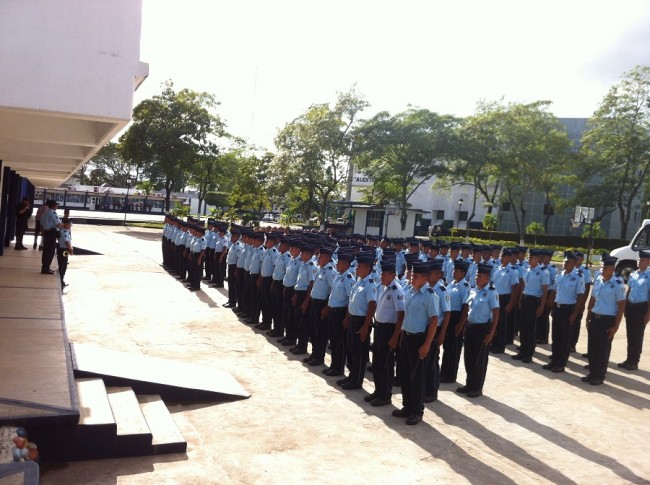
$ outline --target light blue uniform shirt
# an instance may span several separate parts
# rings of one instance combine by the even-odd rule
[[[262,258],[260,274],[263,278],[267,277],[271,277],[273,275],[276,262],[280,254],[276,247],[272,247],[272,248],[265,250]]]
[[[525,287],[523,293],[525,295],[538,297],[542,296],[544,285],[549,285],[549,272],[545,270],[538,264],[535,268],[528,268],[524,276]]]
[[[396,265],[396,274],[399,275],[403,273],[404,273],[405,266],[406,264],[406,260],[403,252],[401,251],[396,253],[395,263]]]
[[[582,265],[578,267],[577,268],[581,274],[584,280],[585,286],[593,284],[594,279],[592,277],[591,271],[587,268]]]
[[[49,210],[43,214],[41,218],[41,224],[44,230],[48,230],[55,229],[57,225],[62,224],[55,210],[51,209],[47,209]]]
[[[496,290],[488,285],[485,285],[482,289],[475,287],[470,290],[467,302],[468,304],[468,313],[467,322],[474,324],[485,324],[490,323],[492,316],[492,310],[499,307],[498,294]]]
[[[468,270],[466,274],[466,279],[471,287],[475,287],[476,285],[476,276],[478,268],[478,263],[474,262],[472,262],[469,266]]]
[[[250,245],[244,243],[242,250],[239,257],[237,261],[237,268],[243,269],[247,269],[249,267],[251,251],[252,249]]]
[[[447,287],[447,292],[449,293],[450,305],[450,311],[461,311],[463,305],[467,303],[470,287],[468,282],[463,279],[459,282],[453,281]]]
[[[261,265],[265,250],[262,245],[256,248],[252,248],[248,270],[252,274],[259,274],[261,269]]]
[[[328,307],[335,308],[347,307],[352,288],[355,283],[355,280],[349,269],[341,274],[336,275],[333,281],[328,302]]]
[[[608,281],[604,281],[601,275],[595,281],[592,295],[595,299],[595,303],[591,313],[610,316],[616,316],[618,309],[617,302],[625,300],[625,292],[624,285],[621,279],[613,275]]]
[[[405,298],[403,290],[397,279],[394,279],[389,286],[381,286],[378,291],[376,311],[374,317],[376,323],[397,323],[397,312],[401,311],[405,311]]]
[[[326,300],[329,296],[333,282],[337,273],[330,262],[321,268],[318,268],[316,273],[313,286],[310,294],[312,299]]]
[[[272,277],[274,281],[283,281],[288,265],[291,260],[291,256],[288,250],[283,253],[279,254],[276,259],[273,272]]]
[[[377,287],[370,274],[364,278],[357,281],[352,288],[349,301],[348,310],[351,316],[365,316],[367,312],[369,303],[372,301],[376,301],[377,293]]]
[[[629,291],[628,300],[631,303],[638,303],[647,302],[648,300],[650,289],[650,271],[646,269],[645,271],[641,273],[637,270],[631,274],[628,280]]]
[[[188,232],[186,235],[185,243],[185,247],[189,250],[191,250],[191,248],[194,242],[195,238],[188,230]]]
[[[584,294],[585,290],[584,280],[575,269],[572,272],[567,274],[563,271],[556,275],[553,286],[555,293],[555,303],[563,305],[571,305],[576,303],[578,295]]]
[[[308,288],[310,283],[314,281],[317,267],[311,259],[307,262],[303,262],[299,260],[300,262],[297,279],[294,287],[296,291],[306,291]]]
[[[208,231],[206,231],[204,236],[206,240],[207,248],[213,248],[213,239],[214,241],[216,234],[211,230]]]
[[[283,280],[283,286],[288,287],[295,287],[297,279],[299,270],[302,263],[300,256],[295,257],[297,258],[292,258],[287,265],[286,271]]]
[[[206,246],[206,241],[204,237],[195,237],[191,244],[190,251],[193,253],[199,253],[204,250],[205,250]]]
[[[239,240],[232,244],[228,251],[226,258],[226,263],[230,265],[237,264],[239,258],[243,247]]]
[[[502,266],[495,267],[492,273],[492,283],[499,295],[506,295],[512,293],[512,286],[519,283],[518,271],[509,264],[504,267]]]
[[[66,229],[61,228],[59,231],[59,239],[58,244],[60,248],[67,248],[67,242],[71,242],[71,236],[70,232]]]
[[[418,290],[411,288],[406,294],[405,315],[402,326],[402,330],[409,333],[421,333],[427,331],[431,317],[436,317],[440,314],[439,299],[435,292],[429,286],[427,282]]]
[[[435,292],[439,299],[438,327],[442,326],[444,313],[451,311],[450,304],[450,297],[445,285],[444,285],[442,280],[439,280],[433,288]]]
[[[455,268],[454,266],[454,262],[455,261],[450,258],[448,258],[443,264],[443,275],[445,282],[449,282],[453,281],[453,273]]]

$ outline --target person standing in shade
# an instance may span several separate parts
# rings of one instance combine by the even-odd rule
[[[633,371],[638,369],[638,365],[642,351],[645,327],[650,319],[650,308],[648,302],[650,291],[650,270],[648,270],[650,263],[650,252],[642,250],[639,253],[639,258],[638,269],[629,276],[628,283],[627,301],[625,309],[625,314],[627,337],[627,356],[626,360],[618,364],[618,367]]]
[[[30,205],[29,198],[24,197],[16,212],[16,222],[15,231],[16,241],[14,249],[17,250],[27,250],[28,248],[23,245],[23,237],[28,228],[28,221],[32,214],[32,210]]]
[[[467,313],[462,316],[460,324],[465,330],[465,339],[464,362],[467,375],[466,384],[458,388],[456,392],[466,394],[469,398],[481,397],[487,370],[489,355],[489,346],[494,336],[499,320],[499,300],[497,291],[489,283],[492,265],[486,264],[479,264],[476,279],[476,286],[470,290],[467,302]]]
[[[68,262],[68,256],[73,254],[73,248],[71,240],[71,221],[67,218],[63,218],[61,221],[61,225],[59,237],[59,242],[57,248],[57,254],[58,270],[60,277],[61,285],[62,289],[68,285],[64,282],[64,277],[66,273]]]
[[[236,283],[236,279],[237,263],[243,247],[240,241],[241,231],[238,229],[233,229],[231,233],[231,245],[227,252],[226,261],[228,269],[228,274],[227,278],[228,284],[228,299],[227,303],[223,305],[226,308],[235,308],[237,305],[238,297]]]
[[[38,241],[39,235],[40,237],[42,231],[41,218],[49,209],[45,202],[37,211],[35,218],[35,226],[33,247],[35,250],[38,246],[39,250],[42,250],[42,245],[38,245]]]
[[[463,336],[462,327],[460,324],[462,313],[467,311],[467,299],[469,295],[470,285],[465,279],[469,264],[466,262],[456,260],[453,281],[446,287],[449,293],[450,305],[450,316],[443,346],[443,354],[440,373],[440,383],[451,383],[456,381],[460,357],[463,345]]]
[[[494,267],[492,275],[492,283],[496,290],[499,296],[499,320],[495,338],[491,346],[490,351],[496,354],[500,354],[504,353],[507,342],[508,333],[508,321],[515,305],[519,280],[517,270],[510,264],[512,256],[512,251],[506,247],[502,252],[500,265]]]
[[[589,374],[580,380],[593,385],[603,384],[605,377],[611,349],[612,340],[618,329],[624,313],[626,300],[623,281],[614,275],[617,258],[613,257],[609,257],[601,259],[601,274],[594,283],[592,295],[589,302],[587,315]]]
[[[550,295],[550,303],[552,310],[552,351],[550,363],[543,365],[542,368],[556,373],[563,372],[569,357],[571,327],[580,322],[576,322],[578,311],[577,303],[585,292],[584,280],[575,268],[577,260],[576,254],[566,251],[563,269],[555,278],[553,285],[553,290]]]
[[[351,291],[347,315],[342,323],[346,330],[348,365],[350,372],[349,376],[336,382],[345,390],[361,389],[365,371],[369,358],[369,339],[372,321],[376,306],[377,288],[371,276],[374,260],[374,255],[364,256],[358,255],[357,260],[358,264],[356,269],[357,281]]]
[[[355,283],[355,279],[350,271],[350,263],[354,256],[350,253],[339,252],[336,268],[338,274],[334,278],[327,306],[322,310],[322,316],[328,319],[328,323],[331,334],[331,363],[329,367],[323,370],[324,374],[330,376],[338,376],[343,375],[346,359],[345,340],[345,330],[343,323],[347,313],[350,295],[353,287]]]
[[[530,251],[529,266],[524,276],[523,289],[519,301],[521,307],[520,348],[519,352],[511,357],[514,359],[520,360],[524,363],[531,363],[535,351],[536,343],[536,336],[535,327],[537,319],[541,316],[544,311],[549,283],[549,274],[547,270],[542,269],[539,265],[540,254],[538,250],[533,249]]]
[[[43,248],[41,274],[54,274],[54,271],[50,267],[52,261],[56,250],[56,237],[61,226],[61,222],[56,212],[57,206],[57,202],[54,200],[47,201],[48,211],[43,215],[41,223],[43,227]]]
[[[396,267],[393,261],[381,261],[381,286],[378,292],[375,315],[372,369],[375,386],[374,392],[364,397],[364,401],[368,402],[373,406],[382,406],[390,404],[391,400],[394,377],[395,358],[394,351],[398,344],[405,311],[404,291],[396,278]]]
[[[421,421],[424,410],[424,380],[425,362],[429,354],[437,328],[439,311],[438,299],[434,291],[427,285],[429,264],[415,263],[413,267],[412,286],[406,293],[405,317],[403,321],[400,342],[400,370],[403,401],[403,408],[392,412],[393,417],[405,417],[407,425],[416,425]]]

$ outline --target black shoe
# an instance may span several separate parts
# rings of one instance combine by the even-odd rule
[[[474,398],[482,396],[482,391],[471,391],[467,393],[467,397],[472,398]]]
[[[496,354],[501,354],[505,353],[505,349],[501,348],[494,348],[490,350],[491,353]]]
[[[319,366],[324,364],[324,361],[321,359],[313,359],[307,363],[310,366]]]
[[[456,392],[459,393],[464,394],[462,393],[467,393],[469,392],[469,388],[468,390],[467,386],[461,386],[456,389]]]
[[[375,407],[379,407],[389,405],[391,404],[391,397],[388,397],[384,398],[377,398],[373,400],[370,402],[371,406]]]
[[[392,411],[391,415],[395,417],[402,418],[409,417],[410,415],[410,413],[404,408],[400,409],[397,409]]]
[[[38,248],[39,251],[42,251],[43,249],[42,245],[41,244]]]
[[[585,369],[589,369],[589,364],[586,364],[582,367]]]
[[[549,363],[550,364],[546,364],[542,366],[542,369],[546,370],[550,370],[552,369],[552,365]]]
[[[617,364],[618,367],[621,368],[626,368],[628,364],[628,361],[627,360]]]
[[[524,357],[526,358],[522,358],[521,361],[523,363],[530,363],[532,362],[532,358],[530,357]]]
[[[225,308],[230,308],[234,305],[232,305],[228,302],[223,305],[221,306]]]
[[[335,369],[329,368],[322,370],[323,374],[324,374],[331,377],[340,376],[344,375],[344,373]]]
[[[308,363],[311,362],[314,358],[313,356],[309,355],[309,356],[302,359],[303,364],[304,363]]]
[[[295,341],[287,340],[288,339],[284,339],[281,341],[281,345],[286,346],[295,346]]]
[[[70,286],[68,284],[63,281],[62,280],[61,285],[62,289],[64,287]]]
[[[589,381],[589,384],[594,386],[598,385],[602,385],[604,382],[604,380],[602,379],[593,379]]]
[[[188,290],[193,292],[197,291],[200,291],[200,288],[197,288],[191,287],[187,289],[190,289]]]
[[[519,354],[516,354],[511,356],[511,358],[514,360],[523,360],[523,355]]]
[[[583,382],[589,382],[593,379],[591,375],[588,375],[581,378],[582,383]]]
[[[548,344],[548,340],[546,339],[537,339],[536,341],[536,345],[537,344],[545,345]]]
[[[290,352],[295,355],[303,355],[307,353],[307,351],[306,349],[299,346],[295,346]]]
[[[406,423],[408,425],[415,425],[419,423],[422,419],[422,416],[420,415],[411,415],[407,418]]]
[[[338,386],[342,386],[347,383],[350,382],[351,378],[349,376],[342,379],[337,380],[336,383]]]
[[[425,396],[423,400],[424,403],[431,403],[436,401],[438,397],[436,396],[438,395],[428,395],[430,396]]]
[[[355,390],[360,389],[363,387],[360,385],[352,383],[354,382],[348,381],[350,382],[345,383],[340,387],[345,390]]]
[[[636,364],[632,364],[630,363],[626,365],[625,369],[631,371],[639,370],[638,369],[638,365]]]
[[[582,356],[584,358],[588,358],[589,356],[589,354],[587,353],[583,353]]]
[[[268,332],[267,331],[267,335],[272,338],[280,337],[284,335],[283,334],[281,331],[276,330],[272,330]]]
[[[269,324],[265,324],[263,323],[257,326],[256,327],[256,328],[262,331],[266,331],[271,329],[271,327]]]
[[[441,377],[440,380],[441,383],[452,383],[456,382],[456,380],[450,377]]]
[[[370,402],[378,398],[377,394],[374,392],[372,393],[367,395],[363,398],[365,402]]]
[[[50,270],[43,270],[42,269],[41,274],[54,274],[54,271]]]
[[[556,373],[561,373],[565,372],[565,368],[563,367],[557,366],[559,367],[555,367],[551,368],[551,372]]]

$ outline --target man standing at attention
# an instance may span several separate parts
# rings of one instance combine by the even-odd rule
[[[612,340],[619,327],[625,308],[625,293],[623,281],[614,275],[615,265],[618,258],[609,257],[601,259],[601,274],[594,283],[592,295],[589,302],[587,318],[589,374],[581,380],[592,385],[598,385],[603,384],[611,349]]]
[[[627,338],[627,357],[625,361],[618,364],[618,367],[633,371],[638,369],[638,365],[641,355],[645,328],[650,318],[650,309],[648,304],[648,300],[650,292],[650,271],[647,270],[650,263],[650,252],[641,250],[639,256],[638,270],[631,274],[628,283],[627,301],[625,311]]]
[[[57,202],[54,200],[49,200],[47,203],[48,210],[42,217],[41,223],[43,228],[43,248],[41,274],[54,274],[54,271],[50,267],[52,261],[56,250],[56,238],[58,231],[61,227],[61,222],[56,212],[57,206]]]

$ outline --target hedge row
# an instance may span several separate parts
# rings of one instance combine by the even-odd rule
[[[532,235],[525,235],[524,240],[526,246],[534,246],[535,239],[537,242],[537,246],[550,248],[554,246],[565,248],[586,248],[588,245],[588,238],[572,236],[540,235],[536,237]],[[506,241],[506,245],[519,244],[519,235],[511,232],[494,231],[490,231],[475,229],[470,229],[469,234],[470,239],[475,238],[486,240],[495,240]],[[594,247],[610,251],[619,247],[627,245],[630,241],[619,239],[594,238]],[[466,232],[464,229],[458,230],[453,229],[451,233],[455,236],[465,236]],[[496,242],[493,244],[501,244]]]

